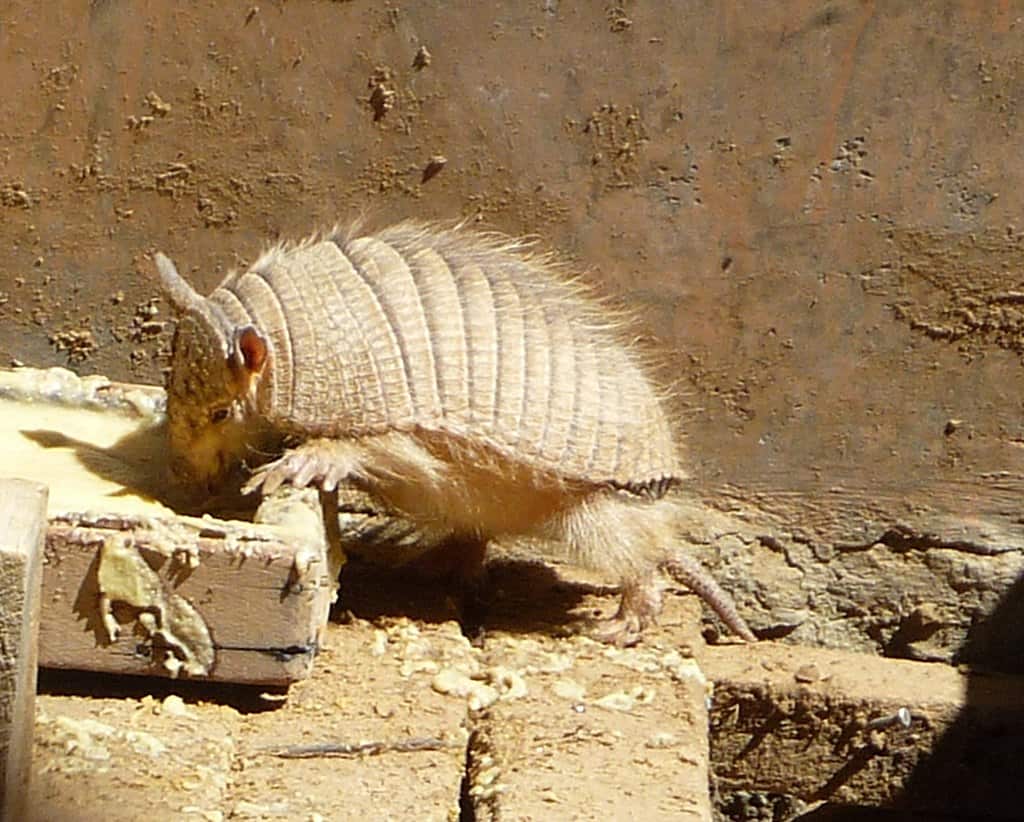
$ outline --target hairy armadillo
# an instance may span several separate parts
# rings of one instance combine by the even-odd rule
[[[623,586],[619,611],[598,633],[611,642],[632,643],[661,608],[660,569],[697,591],[739,637],[754,638],[727,595],[701,566],[677,547],[682,509],[669,489],[685,476],[669,420],[637,349],[627,341],[627,323],[565,270],[522,242],[469,230],[405,222],[370,235],[336,232],[268,250],[247,272],[229,274],[207,299],[195,292],[164,254],[155,258],[164,290],[180,315],[174,341],[167,402],[172,463],[178,472],[215,489],[239,466],[262,463],[244,487],[270,493],[284,482],[331,491],[343,482],[358,485],[425,532],[447,534],[452,551],[460,552],[466,575],[482,571],[486,545],[495,538],[525,535],[551,536],[570,561],[617,576]]]

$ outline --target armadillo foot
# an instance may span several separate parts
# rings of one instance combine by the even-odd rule
[[[332,491],[348,477],[358,472],[361,462],[352,442],[318,439],[308,441],[286,453],[282,457],[259,468],[243,486],[243,493],[248,494],[260,489],[264,495],[271,494],[284,483],[289,483],[298,488],[314,485],[325,491]]]
[[[601,621],[591,629],[590,635],[596,640],[621,647],[628,647],[638,643],[644,629],[655,621],[662,606],[662,596],[661,589],[651,577],[623,582],[619,608],[614,616]]]

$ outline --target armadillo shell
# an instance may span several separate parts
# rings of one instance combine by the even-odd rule
[[[349,239],[341,235],[268,251],[248,272],[229,276],[210,297],[238,324],[251,322],[268,336],[272,347],[271,365],[261,390],[261,410],[273,425],[302,436],[351,437],[393,430],[425,429],[455,436],[560,476],[639,490],[683,475],[668,421],[637,353],[624,344],[616,327],[619,318],[588,296],[561,271],[513,244],[459,229],[439,229],[406,222],[372,235]]]

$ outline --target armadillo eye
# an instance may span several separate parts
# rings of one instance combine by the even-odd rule
[[[225,421],[229,415],[230,409],[226,407],[218,408],[212,411],[210,415],[211,422],[215,424]]]

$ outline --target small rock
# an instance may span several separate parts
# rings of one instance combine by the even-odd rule
[[[412,67],[417,70],[421,70],[431,64],[432,58],[431,54],[425,45],[421,45],[418,49],[415,55],[412,63]]]
[[[150,91],[145,98],[145,103],[151,109],[154,114],[162,117],[167,115],[172,111],[172,106],[161,98],[155,91]]]
[[[633,710],[636,706],[650,704],[654,698],[654,692],[642,686],[638,685],[629,691],[620,691],[607,694],[594,702],[596,706],[609,710],[623,712]]]
[[[388,645],[388,637],[386,632],[375,628],[373,640],[370,651],[371,655],[377,657],[384,655],[386,653]]]
[[[438,693],[466,698],[469,708],[474,711],[481,710],[494,704],[499,698],[498,690],[487,684],[473,679],[461,671],[453,668],[444,668],[434,676],[430,686]]]
[[[284,817],[288,816],[291,810],[289,804],[285,801],[262,804],[254,803],[245,800],[241,800],[235,804],[230,817],[249,818]]]
[[[169,716],[176,717],[188,717],[190,714],[182,698],[176,694],[170,694],[164,699],[160,705],[159,713]]]
[[[446,165],[448,161],[444,155],[437,154],[431,157],[428,161],[422,172],[421,183],[425,183],[438,174]]]
[[[646,741],[645,746],[651,749],[665,749],[675,747],[679,742],[678,737],[673,733],[666,731],[660,731],[655,733]]]
[[[516,671],[500,666],[495,666],[487,671],[487,678],[490,683],[498,692],[502,700],[518,699],[524,697],[528,694],[528,689],[524,678]]]

